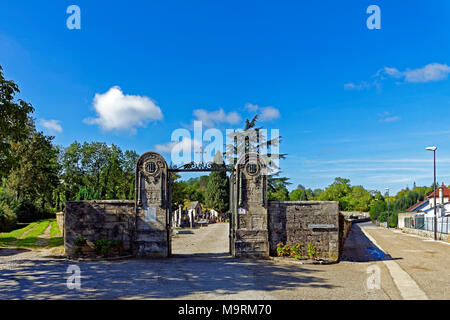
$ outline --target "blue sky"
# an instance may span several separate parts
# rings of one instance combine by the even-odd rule
[[[338,176],[350,178],[352,184],[380,190],[390,187],[393,192],[411,184],[428,185],[432,184],[432,153],[424,151],[427,145],[438,145],[438,182],[450,183],[450,40],[449,3],[445,1],[356,0],[352,1],[143,1],[16,1],[4,0],[0,12],[0,61],[6,77],[17,81],[22,92],[20,97],[33,104],[39,129],[56,137],[55,142],[65,146],[74,141],[103,141],[142,153],[166,145],[176,128],[190,128],[194,119],[202,119],[220,130],[242,127],[243,121],[252,116],[255,109],[265,115],[264,128],[278,129],[284,138],[279,151],[289,154],[281,164],[283,174],[291,178],[292,188],[300,184],[314,188],[327,186]],[[77,4],[81,10],[81,31],[66,28],[67,6]],[[368,30],[366,8],[374,3],[381,8],[381,30]],[[145,112],[122,115],[119,111],[130,105],[143,106]]]

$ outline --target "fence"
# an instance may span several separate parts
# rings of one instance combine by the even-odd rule
[[[411,217],[405,218],[405,227],[410,228],[429,231],[434,231],[434,218],[432,217],[414,216],[416,217]],[[450,217],[446,216],[448,217],[443,217],[437,218],[437,232],[442,233],[449,234],[450,226],[449,227],[450,221]]]

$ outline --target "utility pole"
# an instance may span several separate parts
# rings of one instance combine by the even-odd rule
[[[431,151],[433,151],[434,157],[434,239],[436,242],[437,238],[437,212],[436,193],[436,153],[437,147],[433,146],[434,147],[427,147],[426,150]]]
[[[388,205],[387,210],[388,208],[387,215],[387,227],[389,230],[389,188],[386,188],[387,194],[387,207]]]

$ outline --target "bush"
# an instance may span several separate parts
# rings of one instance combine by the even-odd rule
[[[99,200],[100,198],[99,192],[96,191],[91,189],[88,187],[82,187],[79,191],[76,197],[76,201],[89,200]]]
[[[74,245],[78,247],[81,247],[86,245],[87,243],[87,239],[85,237],[81,236],[74,239]]]
[[[0,232],[7,232],[11,231],[16,227],[17,219],[16,215],[6,203],[2,203],[0,207]]]
[[[19,203],[15,210],[18,222],[25,223],[33,222],[38,220],[51,218],[52,216],[51,214],[41,209],[35,205],[35,203],[27,199],[21,199]]]
[[[307,253],[310,259],[316,258],[317,254],[318,256],[318,251],[316,247],[313,243],[308,243],[307,248]]]

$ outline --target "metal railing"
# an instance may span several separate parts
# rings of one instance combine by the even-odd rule
[[[416,217],[409,217],[404,220],[406,228],[410,228],[429,231],[434,231],[434,218],[432,217],[414,216]],[[437,232],[447,234],[449,234],[450,226],[450,217],[437,217]]]

